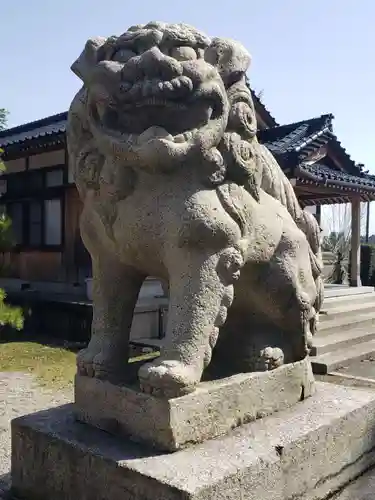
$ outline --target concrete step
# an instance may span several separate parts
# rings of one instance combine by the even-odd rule
[[[361,295],[374,292],[374,287],[366,286],[357,287],[337,286],[329,285],[325,287],[324,293],[326,298]]]
[[[323,336],[348,330],[361,327],[367,327],[370,329],[374,325],[375,327],[375,310],[372,309],[367,312],[362,313],[355,315],[351,316],[342,315],[344,316],[334,317],[320,322],[318,330],[317,337]]]
[[[359,328],[357,329],[352,329],[319,337],[320,336],[314,336],[314,344],[311,350],[311,355],[315,356],[337,351],[339,349],[352,346],[372,340],[375,340],[375,328],[371,329],[367,328]]]
[[[326,311],[322,311],[319,317],[320,322],[323,323],[330,320],[344,316],[349,317],[347,318],[363,314],[373,312],[375,317],[375,293],[372,300],[358,301],[351,303],[337,304]]]
[[[369,303],[375,303],[375,292],[360,295],[348,296],[329,298],[325,298],[323,304],[322,310],[330,311],[332,309],[339,307],[345,306],[349,306],[349,308],[352,304]]]
[[[326,374],[336,370],[341,367],[346,366],[355,361],[363,360],[375,355],[375,340],[361,343],[356,345],[338,349],[333,352],[311,357],[312,366],[314,373],[321,374]]]

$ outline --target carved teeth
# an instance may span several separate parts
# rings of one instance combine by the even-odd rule
[[[185,142],[185,138],[183,134],[178,134],[178,135],[174,137],[174,142],[178,143],[182,143]]]
[[[134,85],[126,81],[122,81],[119,87],[120,92],[126,99],[137,100],[140,96],[147,97],[153,96],[157,97],[162,95],[179,97],[191,92],[193,89],[193,84],[189,77],[182,76],[173,79],[170,81],[162,81],[154,79],[144,81],[144,80],[136,82]]]
[[[123,109],[125,110],[130,110],[134,108],[138,108],[150,106],[157,106],[170,108],[175,109],[180,109],[184,110],[188,107],[185,104],[172,101],[165,99],[161,99],[154,96],[147,98],[138,98],[135,102],[126,104]]]
[[[172,83],[170,81],[167,81],[163,82],[164,91],[165,90],[167,90],[173,92],[174,88]]]
[[[142,94],[142,90],[143,86],[141,82],[139,82],[132,86],[128,93],[129,97],[130,97],[135,100],[135,99],[139,98]]]
[[[193,90],[193,84],[190,78],[185,76],[181,76],[180,78],[179,76],[179,80],[181,84],[181,85],[185,87],[191,91]]]
[[[173,78],[175,79],[171,80],[171,85],[172,83],[173,88],[177,89],[181,88],[182,84],[179,78]]]
[[[160,92],[159,81],[154,81],[154,80],[151,82],[152,86],[152,92],[154,96],[159,94]]]
[[[142,87],[142,93],[145,98],[154,94],[154,90],[153,83],[150,81],[145,81]]]

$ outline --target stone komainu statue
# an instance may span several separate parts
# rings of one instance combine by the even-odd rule
[[[170,299],[166,337],[158,359],[141,367],[139,377],[141,390],[163,397],[172,397],[191,392],[203,376],[219,376],[245,371],[274,369],[282,364],[303,359],[308,354],[322,299],[320,231],[314,217],[300,209],[292,187],[269,151],[257,142],[255,110],[245,78],[251,58],[243,46],[231,40],[208,37],[188,25],[153,22],[129,28],[122,36],[89,40],[83,52],[71,68],[84,83],[70,107],[68,122],[68,147],[70,164],[84,205],[81,220],[82,238],[92,257],[94,283],[93,296],[94,312],[91,343],[78,356],[78,373],[103,378],[122,372],[127,361],[129,334],[138,293],[146,276],[153,275],[169,283]]]

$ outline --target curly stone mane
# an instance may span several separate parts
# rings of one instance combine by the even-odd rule
[[[321,250],[321,230],[314,216],[301,208],[292,186],[269,150],[258,142],[256,135],[257,125],[254,106],[250,90],[244,78],[227,89],[227,93],[230,106],[228,125],[218,149],[223,159],[224,169],[217,163],[217,169],[210,179],[213,183],[223,184],[227,180],[243,186],[258,200],[260,188],[276,199],[285,206],[299,228],[306,236],[310,246],[310,258],[313,274],[316,280],[317,292],[317,299],[315,305],[316,312],[320,310],[323,298],[323,283],[321,276],[323,265]],[[230,196],[223,196],[223,190],[219,190],[221,194],[220,199],[228,213],[241,225],[241,218],[238,213],[238,209],[232,204]]]

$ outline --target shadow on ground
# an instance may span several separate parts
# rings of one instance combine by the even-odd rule
[[[83,348],[87,346],[88,342],[76,342],[59,338],[54,337],[53,335],[49,336],[45,335],[38,335],[34,333],[30,333],[26,331],[19,331],[13,330],[9,328],[4,328],[0,335],[0,344],[25,342],[34,343],[42,345],[46,347],[63,348],[69,351],[76,353]]]

